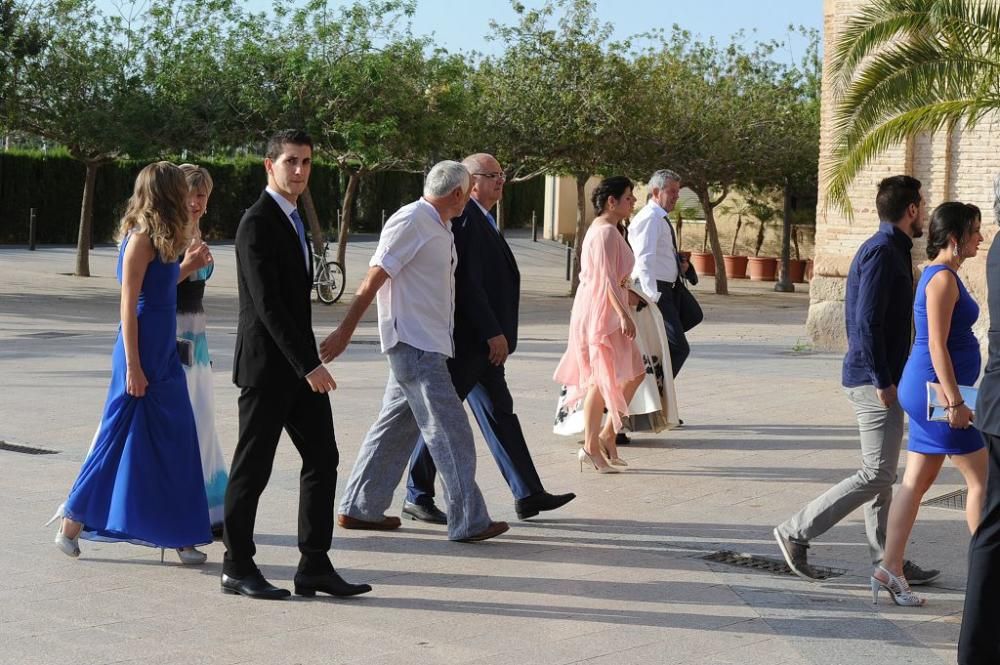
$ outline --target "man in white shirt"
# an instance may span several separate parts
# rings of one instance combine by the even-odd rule
[[[632,275],[645,295],[656,302],[664,321],[669,345],[673,374],[676,377],[690,352],[676,305],[674,289],[678,281],[689,269],[688,261],[680,257],[677,251],[676,235],[669,219],[669,213],[674,207],[678,199],[680,187],[680,176],[671,170],[663,169],[655,172],[649,180],[648,185],[650,195],[647,204],[635,215],[628,228],[628,239],[635,256],[635,264]]]
[[[399,528],[401,519],[384,515],[421,434],[443,480],[449,539],[466,542],[490,539],[508,530],[506,522],[492,522],[475,479],[476,456],[473,437],[466,413],[455,390],[446,363],[454,353],[453,336],[456,255],[450,220],[461,214],[470,196],[471,174],[459,162],[445,161],[436,164],[427,175],[422,198],[401,208],[386,222],[367,274],[341,324],[320,345],[320,358],[327,363],[344,352],[362,315],[376,296],[381,347],[389,361],[390,373],[379,416],[366,435],[343,496],[337,520],[341,527],[351,529],[388,530]]]

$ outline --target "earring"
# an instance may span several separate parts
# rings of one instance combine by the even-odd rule
[[[959,246],[956,242],[953,245],[953,254],[955,258],[961,259],[961,255]]]

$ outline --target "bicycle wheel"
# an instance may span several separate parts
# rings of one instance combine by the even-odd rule
[[[340,299],[345,287],[343,267],[337,261],[328,261],[321,266],[315,278],[317,294],[320,301],[326,304],[331,304]]]

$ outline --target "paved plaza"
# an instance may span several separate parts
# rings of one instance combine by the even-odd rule
[[[840,355],[812,352],[803,328],[809,301],[805,284],[794,294],[773,294],[770,284],[737,282],[730,297],[714,296],[710,278],[696,288],[707,318],[690,336],[692,354],[677,383],[683,430],[639,436],[620,452],[630,465],[628,473],[607,476],[577,469],[577,440],[550,433],[558,392],[550,377],[564,348],[570,307],[564,248],[514,233],[511,242],[522,271],[520,342],[506,369],[518,414],[547,490],[579,495],[565,508],[522,522],[515,516],[512,497],[477,430],[478,479],[494,519],[509,520],[512,530],[495,540],[473,544],[449,543],[444,528],[404,520],[402,529],[388,533],[335,530],[331,559],[346,579],[371,583],[375,591],[359,598],[260,602],[219,593],[222,543],[207,546],[208,565],[183,568],[174,553],[121,544],[82,543],[80,560],[70,560],[52,544],[55,527],[41,527],[67,494],[98,423],[108,384],[111,352],[119,319],[114,247],[101,246],[92,253],[92,279],[72,278],[73,248],[0,248],[0,440],[59,451],[47,456],[0,451],[0,665],[173,664],[450,664],[753,664],[953,663],[962,607],[968,534],[961,511],[922,508],[908,553],[920,565],[944,570],[940,583],[926,588],[928,608],[896,608],[886,594],[872,607],[863,518],[860,510],[813,544],[811,560],[845,572],[821,584],[704,559],[720,549],[779,558],[770,530],[809,499],[854,471],[860,461],[853,413],[839,386]],[[378,349],[373,305],[346,353],[329,367],[339,386],[331,397],[341,456],[339,494],[379,406],[388,368]],[[228,461],[237,440],[237,390],[230,381],[237,308],[234,249],[224,244],[213,247],[217,265],[205,299],[215,371],[217,426]],[[295,532],[299,458],[285,437],[257,519],[258,564],[270,581],[290,589],[298,557]],[[342,316],[374,248],[374,237],[361,237],[348,246],[348,288],[341,303],[313,308],[316,337],[326,336]],[[958,472],[947,464],[930,498],[962,487]],[[390,513],[399,514],[403,496],[399,490]]]

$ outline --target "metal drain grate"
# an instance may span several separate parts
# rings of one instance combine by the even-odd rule
[[[722,550],[700,557],[705,560],[775,574],[788,575],[795,575],[783,560]],[[843,575],[848,571],[845,570],[813,565],[809,565],[817,575],[816,580],[824,580]]]
[[[961,489],[930,499],[926,500],[920,504],[924,506],[964,511],[966,506],[967,489]]]
[[[16,444],[0,440],[0,451],[5,451],[33,455],[38,455],[57,454],[61,451],[29,446],[21,444]]]

